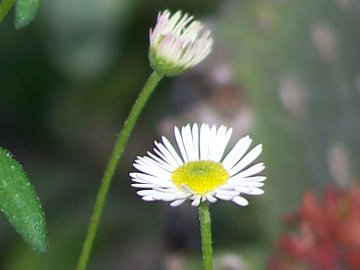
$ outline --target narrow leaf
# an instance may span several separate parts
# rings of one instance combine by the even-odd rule
[[[1,0],[0,3],[0,23],[2,22],[5,17],[11,9],[13,6],[16,0]]]
[[[41,0],[17,0],[15,6],[15,25],[16,29],[20,29],[25,27],[35,18],[37,11],[38,10],[40,6]]]
[[[33,250],[37,252],[45,252],[47,245],[47,234],[45,217],[40,204],[40,201],[34,189],[21,166],[6,150],[0,148],[0,209],[5,215],[11,224]]]

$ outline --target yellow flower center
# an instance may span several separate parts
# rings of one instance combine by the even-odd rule
[[[175,185],[181,190],[183,190],[183,186],[187,187],[196,194],[200,195],[204,195],[208,192],[212,191],[219,186],[223,184],[227,181],[229,177],[229,173],[225,169],[221,163],[215,162],[208,160],[202,160],[200,161],[191,161],[184,164],[175,170],[172,175],[172,180]]]

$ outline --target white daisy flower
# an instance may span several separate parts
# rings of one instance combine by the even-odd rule
[[[247,206],[248,202],[241,194],[259,195],[263,193],[261,188],[266,177],[257,175],[266,168],[262,162],[251,165],[254,160],[259,156],[262,150],[262,146],[258,145],[248,152],[252,140],[247,136],[240,139],[223,159],[224,152],[233,130],[223,126],[219,127],[202,124],[199,131],[198,124],[192,126],[188,125],[179,129],[175,127],[175,137],[180,154],[164,136],[161,142],[155,142],[154,153],[149,152],[143,157],[138,156],[133,166],[138,170],[129,174],[133,182],[132,186],[141,189],[136,193],[146,201],[169,201],[171,206],[178,206],[188,199],[193,206],[198,206],[203,201],[214,203],[219,199],[232,201],[241,206]]]
[[[213,41],[209,31],[204,31],[203,26],[199,21],[193,20],[193,17],[186,14],[182,15],[181,11],[177,11],[173,16],[166,10],[162,12],[159,12],[156,25],[155,25],[154,29],[150,29],[149,36],[150,42],[149,57],[152,68],[160,73],[164,75],[171,76],[177,75],[183,72],[187,69],[195,65],[204,59],[209,53],[211,49]]]

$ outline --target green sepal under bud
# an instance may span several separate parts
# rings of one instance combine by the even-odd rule
[[[179,75],[186,71],[188,69],[184,66],[178,65],[173,61],[170,61],[164,57],[158,56],[155,49],[150,49],[149,52],[149,58],[150,64],[152,69],[160,74],[170,77]]]

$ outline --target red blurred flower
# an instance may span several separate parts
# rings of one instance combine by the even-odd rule
[[[268,269],[275,270],[360,270],[360,186],[353,186],[348,192],[332,186],[325,188],[324,196],[321,201],[317,200],[313,192],[306,192],[303,197],[301,206],[296,212],[289,215],[285,218],[286,223],[295,226],[295,230],[280,237],[277,241],[277,251],[270,259],[268,263]]]

